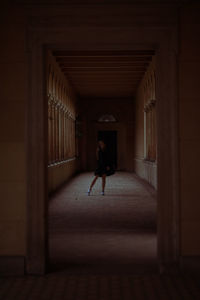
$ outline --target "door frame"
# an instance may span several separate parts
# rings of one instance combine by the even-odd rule
[[[157,74],[156,83],[157,105],[157,131],[158,145],[157,149],[158,179],[157,199],[158,207],[157,215],[158,233],[158,262],[161,270],[178,264],[179,254],[179,169],[178,121],[178,69],[177,65],[178,43],[178,35],[176,25],[152,27],[148,25],[143,27],[139,25],[134,27],[121,29],[127,37],[127,41],[118,42],[118,28],[107,28],[106,32],[112,36],[112,41],[108,40],[103,43],[101,39],[94,42],[92,36],[97,35],[101,28],[91,27],[88,34],[88,28],[61,26],[58,19],[48,21],[46,25],[41,16],[41,23],[38,27],[38,18],[35,26],[33,22],[27,34],[28,38],[27,43],[29,75],[29,94],[27,108],[27,242],[26,273],[31,274],[45,274],[48,256],[47,203],[48,199],[47,192],[47,105],[45,77],[45,49],[94,50],[121,49],[125,50],[152,49],[156,50],[156,66]],[[48,22],[57,22],[53,31]],[[80,35],[84,37],[84,44],[82,38],[79,42]],[[67,36],[68,40],[63,44]]]

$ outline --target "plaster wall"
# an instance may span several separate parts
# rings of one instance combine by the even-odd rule
[[[0,94],[0,188],[0,245],[0,256],[25,256],[26,252],[26,169],[28,162],[26,162],[26,129],[25,125],[27,100],[28,78],[26,44],[26,21],[24,16],[19,16],[21,17],[16,19],[15,12],[10,11],[10,14],[2,8],[0,14],[0,34],[1,38],[0,69],[1,67],[0,78],[1,85]]]
[[[54,166],[48,167],[48,189],[49,193],[53,192],[54,191],[65,182],[70,179],[75,172],[77,167],[76,160],[74,157],[73,159],[69,159],[68,161],[56,164]]]
[[[200,33],[200,6],[188,6],[181,10],[180,37],[179,75],[179,96],[180,100],[179,105],[179,119],[180,137],[179,135],[180,151],[180,211],[181,233],[181,252],[182,256],[200,256],[200,200],[199,182],[200,160],[200,87],[199,75],[200,63],[200,43],[199,39]]]

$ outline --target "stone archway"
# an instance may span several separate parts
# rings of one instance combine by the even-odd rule
[[[61,48],[73,50],[102,49],[126,50],[141,49],[156,49],[157,83],[157,94],[158,128],[157,132],[158,140],[158,189],[157,193],[158,209],[158,261],[161,268],[178,262],[179,250],[179,244],[178,193],[178,139],[177,94],[177,68],[176,64],[177,36],[176,27],[170,26],[164,26],[151,27],[147,25],[141,28],[137,23],[130,27],[126,27],[119,29],[115,27],[99,28],[91,25],[89,29],[85,27],[70,27],[66,24],[61,26],[58,19],[45,20],[41,18],[40,22],[36,19],[29,32],[29,53],[30,59],[29,63],[30,75],[29,100],[27,108],[27,162],[28,168],[27,205],[28,215],[26,272],[32,274],[41,274],[45,272],[48,254],[47,239],[47,176],[46,172],[47,158],[47,126],[46,122],[47,106],[47,100],[45,96],[45,81],[44,77],[45,63],[44,51],[48,48],[54,49]],[[49,26],[52,21],[54,25],[53,31]]]

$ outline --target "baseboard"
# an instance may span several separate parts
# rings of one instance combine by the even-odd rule
[[[180,269],[184,271],[191,271],[200,272],[200,256],[182,256],[180,259]]]
[[[25,274],[25,258],[22,256],[0,256],[0,276],[20,276]]]

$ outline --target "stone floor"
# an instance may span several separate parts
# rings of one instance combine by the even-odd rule
[[[43,276],[5,277],[0,279],[0,300],[200,300],[200,275],[173,273],[160,275],[156,267],[156,210],[155,191],[147,185],[138,180],[134,175],[127,173],[119,173],[109,178],[105,196],[100,196],[100,181],[90,197],[86,196],[86,192],[92,173],[85,173],[74,178],[50,199],[49,214],[50,269],[48,274]]]
[[[156,267],[156,207],[155,190],[148,185],[144,183],[131,173],[120,172],[107,178],[107,183],[105,196],[100,195],[101,189],[101,179],[98,180],[90,196],[86,194],[90,182],[93,176],[93,173],[84,173],[77,176],[51,197],[49,208],[49,238],[50,260],[51,269],[54,270],[71,266],[75,269],[84,266],[88,268],[101,268],[110,265],[120,265],[121,268],[129,268],[132,264],[140,270],[142,265],[149,269],[149,267]]]
[[[0,299],[3,300],[200,300],[200,277],[192,275],[165,275],[159,276],[158,274],[146,275],[129,275],[125,273],[120,275],[118,274],[107,275],[103,274],[99,275],[93,274],[75,274],[71,275],[54,273],[49,275],[36,277],[30,276],[20,278],[0,278]]]

